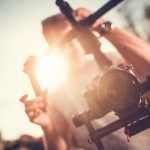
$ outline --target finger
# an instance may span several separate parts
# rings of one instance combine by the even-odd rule
[[[105,22],[106,21],[102,18],[97,19],[96,21],[92,26],[93,29],[97,30],[101,24]]]
[[[47,111],[46,110],[46,106],[43,101],[38,101],[40,102],[35,101],[32,101],[32,103],[31,101],[29,105],[29,103],[25,105],[25,109],[26,113],[29,113],[31,111],[35,111],[39,110],[43,112]]]
[[[28,112],[28,114],[29,118],[33,118],[35,114],[34,111],[32,111]]]
[[[41,101],[38,106],[38,109],[42,110],[44,112],[47,110],[46,107],[45,103],[42,101]]]
[[[34,123],[39,124],[39,122],[40,122],[42,117],[41,117],[43,113],[40,109],[39,111],[34,112],[34,114],[30,114],[30,118],[29,116],[30,121]]]
[[[32,104],[33,105],[29,105],[25,107],[25,112],[27,113],[31,113],[29,112],[34,111],[39,107],[36,107],[36,106]]]
[[[90,15],[91,13],[91,11],[85,8],[79,8],[74,11],[75,16],[82,16],[80,17],[84,18]]]
[[[28,95],[27,94],[25,95],[20,98],[20,102],[25,103],[27,100]]]
[[[26,107],[31,107],[32,104],[33,106],[34,100],[28,100],[24,102],[25,107],[28,108]]]
[[[26,107],[30,106],[29,107],[32,105],[37,104],[42,101],[43,101],[43,98],[40,96],[39,96],[35,98],[30,100],[25,101],[25,103],[24,103]]]
[[[36,117],[34,111],[31,111],[27,113],[28,117],[31,122],[33,122],[33,121],[35,118]]]
[[[28,115],[31,111],[34,111],[31,107],[27,106],[25,107],[25,111]]]
[[[36,109],[35,112],[34,112],[36,117],[37,117],[43,113],[44,112],[40,109]]]
[[[79,8],[77,9],[73,12],[74,18],[75,16],[76,21],[80,21],[84,19],[90,15],[92,13],[87,9],[83,8]]]
[[[38,111],[29,111],[27,114],[31,122],[35,122],[33,120],[37,118],[37,117],[43,113],[41,110],[36,110]]]

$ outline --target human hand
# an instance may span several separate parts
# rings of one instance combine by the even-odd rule
[[[32,123],[34,123],[40,125],[42,127],[52,126],[51,119],[50,119],[48,107],[46,105],[44,100],[42,96],[39,96],[31,100],[28,100],[27,97],[29,96],[25,95],[21,97],[20,101],[24,104],[25,108],[25,111],[28,116],[28,117]]]
[[[79,8],[74,11],[74,15],[77,21],[79,21],[83,20],[87,17],[91,15],[93,13],[91,11],[85,8]],[[99,26],[103,23],[104,23],[105,20],[102,18],[98,18],[100,19],[97,19],[95,23],[92,25],[92,29],[96,31],[98,30]]]

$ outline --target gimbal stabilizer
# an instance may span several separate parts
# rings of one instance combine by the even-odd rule
[[[150,90],[150,82],[149,78],[145,83],[140,83],[135,76],[131,73],[129,68],[125,66],[113,68],[109,68],[111,65],[111,61],[107,59],[107,58],[100,50],[100,44],[97,38],[93,34],[89,28],[97,19],[110,10],[124,0],[111,0],[93,14],[83,20],[79,22],[76,21],[72,14],[73,10],[70,5],[66,2],[62,0],[56,0],[56,4],[72,25],[73,29],[71,34],[68,34],[68,37],[63,41],[69,42],[70,38],[76,37],[87,54],[90,53],[94,55],[95,59],[98,64],[100,68],[106,71],[100,79],[96,80],[96,84],[91,84],[90,88],[87,89],[85,93],[85,97],[89,106],[89,110],[74,116],[73,119],[74,124],[78,127],[82,125],[86,126],[89,132],[91,140],[94,142],[99,150],[103,150],[104,147],[100,140],[104,137],[121,128],[125,126],[125,132],[129,137],[134,135],[150,127],[150,102],[148,98],[143,97],[143,95],[146,91]],[[99,119],[111,111],[114,111],[119,118],[119,119],[102,128],[95,130],[91,122],[94,119]],[[120,83],[122,84],[115,84]]]

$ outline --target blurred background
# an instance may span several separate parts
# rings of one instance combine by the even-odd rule
[[[21,96],[27,93],[32,97],[34,96],[32,88],[29,81],[27,77],[23,72],[23,65],[28,56],[32,55],[39,56],[43,55],[49,48],[47,43],[43,36],[42,31],[41,21],[47,17],[55,14],[60,12],[55,4],[55,0],[25,0],[0,0],[0,9],[1,11],[0,16],[1,20],[0,31],[0,84],[0,130],[3,140],[13,140],[19,138],[23,134],[29,134],[36,137],[40,137],[42,133],[41,129],[37,126],[30,123],[27,117],[24,112],[24,108],[19,100]],[[150,0],[125,0],[125,1],[105,15],[106,20],[112,21],[116,26],[124,28],[146,40],[149,42],[150,40]],[[87,0],[67,0],[73,8],[84,7],[94,11],[101,7],[101,6],[108,1],[105,0],[93,0],[95,1]],[[131,149],[148,150],[149,143],[148,138],[141,138],[142,133],[133,139],[133,143],[129,144],[129,148],[125,147],[125,149]],[[89,74],[83,82],[81,87],[79,89],[77,84],[70,91],[70,97],[72,97],[72,102],[75,104],[75,99],[82,100],[80,92],[82,87],[83,89],[86,85],[88,79],[94,75],[95,73],[89,71]],[[117,52],[114,47],[113,47],[103,39],[101,40],[103,53],[110,55],[109,56],[114,62],[121,57]],[[143,133],[148,136],[149,131]],[[122,140],[126,141],[125,135]],[[80,108],[75,110],[82,110],[83,107]],[[75,106],[78,107],[79,103]]]

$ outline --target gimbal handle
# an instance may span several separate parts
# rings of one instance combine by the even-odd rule
[[[63,0],[56,0],[56,5],[59,6],[59,7],[61,11],[73,25],[79,24],[82,25],[87,26],[91,26],[96,20],[109,11],[120,3],[124,1],[125,0],[111,0],[107,2],[104,6],[99,9],[94,13],[78,23],[77,23],[72,14],[71,14],[73,10],[69,4]]]
[[[77,22],[72,14],[72,10],[73,10],[69,5],[69,4],[62,0],[56,0],[56,4],[60,9],[63,14],[64,14],[71,24],[73,28],[73,33],[75,37],[77,37],[78,40],[84,50],[86,54],[93,54],[95,58],[95,59],[98,64],[100,68],[101,69],[105,70],[109,67],[111,66],[112,62],[101,52],[100,47],[100,43],[98,39],[92,32],[89,28],[88,26],[80,24],[80,21],[79,23]]]
[[[97,19],[101,17],[106,13],[116,6],[120,3],[124,1],[125,0],[111,0],[109,1],[99,9],[95,12],[83,20],[79,22],[81,23],[79,24],[86,26],[84,25],[89,26],[90,26],[94,24]]]
[[[102,128],[96,129],[93,126],[91,122],[94,118],[93,119],[89,117],[91,116],[89,111],[86,111],[82,113],[81,114],[79,117],[79,122],[78,124],[76,120],[75,122],[75,117],[73,120],[74,124],[79,127],[80,126],[84,124],[89,132],[90,140],[97,146],[98,150],[103,150],[104,148],[104,147],[101,141],[102,138],[124,127],[125,127],[125,131],[128,130],[128,133],[125,132],[125,135],[126,133],[128,137],[130,137],[149,128],[150,126],[150,112],[149,110],[150,108],[142,107],[141,108],[139,107],[132,115],[128,115],[128,116],[121,118],[120,116],[119,119],[109,124]]]

